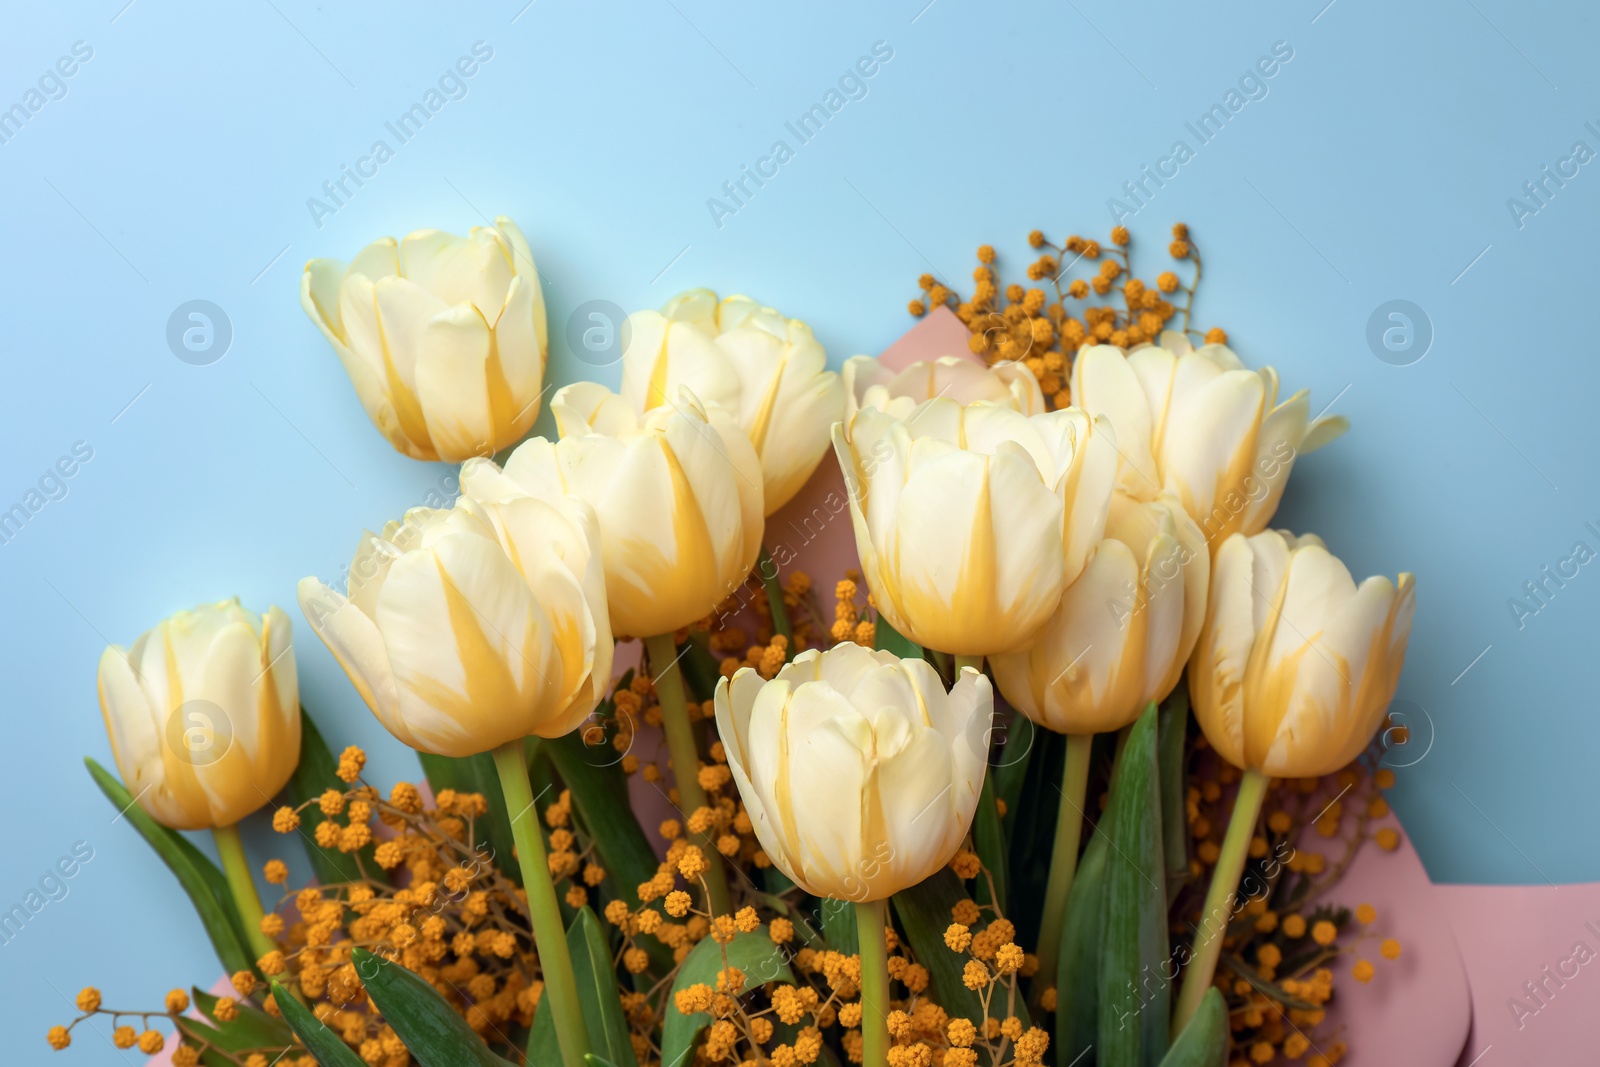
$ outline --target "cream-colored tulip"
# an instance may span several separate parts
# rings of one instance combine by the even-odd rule
[[[1303,390],[1279,404],[1277,371],[1270,367],[1252,372],[1225,345],[1209,344],[1194,351],[1184,335],[1171,331],[1161,334],[1161,345],[1144,345],[1125,354],[1121,349],[1103,345],[1083,349],[1074,361],[1071,382],[1073,402],[1093,415],[1110,417],[1123,458],[1118,482],[1125,491],[1146,500],[1162,490],[1175,494],[1201,528],[1213,552],[1233,532],[1260,533],[1273,516],[1296,459],[1338,437],[1349,425],[1343,417],[1309,418],[1309,393]]]
[[[129,649],[109,645],[100,659],[98,677],[99,699],[112,750],[124,783],[147,814],[168,827],[185,830],[229,827],[266,804],[287,781],[298,764],[301,732],[297,676],[289,617],[273,606],[262,617],[240,606],[237,598],[176,613],[139,637]]]
[[[943,396],[964,405],[983,401],[1009,406],[1029,416],[1046,412],[1047,406],[1037,378],[1024,364],[1013,361],[987,365],[977,360],[948,356],[916,362],[896,373],[872,356],[858,355],[846,361],[842,370],[846,399],[846,420],[863,407],[874,407],[897,418],[907,418],[919,404]]]
[[[968,666],[948,693],[931,665],[845,642],[825,652],[804,651],[768,682],[749,667],[718,683],[715,698],[717,724],[731,770],[762,847],[780,871],[812,895],[859,902],[879,901],[936,873],[950,861],[968,831],[984,780],[993,702],[991,685],[982,674]]]
[[[1103,539],[1078,579],[1066,588],[1059,607],[1029,651],[990,658],[997,686],[1008,702],[1038,724],[1059,733],[1080,735],[1116,731],[1134,721],[1149,702],[1163,700],[1178,683],[1204,621],[1210,565],[1207,547],[1197,525],[1170,494],[1143,503],[1119,492],[1114,495]]]
[[[1396,583],[1385,577],[1370,577],[1357,586],[1347,568],[1315,537],[1268,531],[1249,537],[1236,533],[1215,553],[1210,600],[1188,675],[1193,710],[1213,749],[1237,767],[1261,771],[1269,777],[1317,777],[1343,768],[1363,750],[1385,718],[1401,671],[1414,612],[1414,578],[1403,572]]]
[[[897,631],[923,646],[958,655],[988,655],[1025,650],[1054,611],[1067,584],[1076,579],[1103,533],[1118,461],[1111,426],[1072,407],[1029,417],[1009,407],[984,403],[968,405],[936,397],[901,420],[870,406],[834,429],[835,447],[846,479],[862,571],[879,611]]]
[[[399,242],[386,236],[365,247],[348,265],[333,259],[311,259],[302,277],[301,302],[306,312],[322,330],[342,362],[369,417],[396,449],[416,459],[456,462],[491,454],[520,440],[537,418],[547,351],[547,322],[541,285],[527,241],[510,219],[500,216],[493,227],[475,227],[466,239],[435,230],[418,230]]]
[[[790,500],[812,475],[828,447],[830,428],[843,411],[843,391],[838,374],[825,368],[825,353],[808,326],[740,295],[719,300],[710,290],[698,289],[678,295],[660,311],[637,312],[629,318],[629,342],[623,356],[621,396],[641,418],[677,398],[680,388],[688,387],[704,404],[715,404],[731,415],[748,437],[761,463],[766,514],[772,514]]]
[[[301,609],[374,714],[393,735],[413,749],[448,756],[470,756],[526,736],[559,737],[573,730],[591,713],[609,685],[613,650],[598,550],[598,527],[591,508],[577,499],[502,492],[483,502],[463,495],[451,509],[415,508],[378,535],[366,534],[351,565],[348,598],[309,576],[298,584]]]
[[[653,409],[641,419],[625,400],[596,383],[571,384],[556,393],[551,405],[562,437],[556,444],[537,438],[518,447],[506,463],[504,474],[541,498],[568,492],[589,502],[598,516],[612,630],[618,634],[641,638],[670,633],[707,616],[747,578],[759,552],[763,526],[761,468],[749,440],[721,407],[701,404],[687,388],[671,404]]]

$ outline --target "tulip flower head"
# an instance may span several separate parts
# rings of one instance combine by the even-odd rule
[[[1119,492],[1114,495],[1104,537],[1079,578],[1065,590],[1059,606],[1029,651],[990,658],[995,680],[1006,700],[1038,724],[1062,734],[1090,734],[1116,731],[1134,721],[1149,702],[1163,700],[1178,683],[1205,617],[1210,561],[1202,533],[1170,494],[1143,503]]]
[[[1317,777],[1343,768],[1363,750],[1385,718],[1402,667],[1414,612],[1414,578],[1406,572],[1395,582],[1375,576],[1357,585],[1344,565],[1316,538],[1269,531],[1249,537],[1237,533],[1225,541],[1214,558],[1210,602],[1188,674],[1193,711],[1213,748],[1236,767],[1259,770],[1272,777]]]
[[[420,751],[449,756],[471,756],[524,736],[559,737],[576,728],[593,710],[609,685],[613,649],[598,549],[598,527],[591,508],[577,499],[508,494],[484,503],[463,495],[451,509],[413,508],[402,523],[389,522],[382,535],[366,535],[352,563],[348,597],[309,577],[299,583],[299,598],[304,614],[380,722],[401,741]]]
[[[946,356],[934,360],[916,362],[900,371],[894,371],[872,356],[858,355],[846,361],[843,368],[847,420],[863,407],[874,407],[896,418],[906,419],[922,403],[942,396],[963,405],[984,401],[1011,407],[1029,416],[1046,412],[1047,405],[1035,374],[1023,363],[1009,361],[989,365],[974,359]]]
[[[834,441],[848,489],[862,571],[879,612],[901,633],[916,643],[953,654],[990,655],[1027,648],[1058,605],[1063,589],[1078,576],[1103,533],[1118,457],[1110,424],[1071,407],[1030,417],[1009,407],[985,403],[965,405],[943,396],[921,404],[902,420],[869,406],[834,428]]]
[[[1121,349],[1100,344],[1080,351],[1072,366],[1071,393],[1074,403],[1093,415],[1110,417],[1122,456],[1119,487],[1144,500],[1164,491],[1175,494],[1203,532],[1213,552],[1232,532],[1259,533],[1272,518],[1297,457],[1329,443],[1349,427],[1344,417],[1309,418],[1309,393],[1301,391],[1279,404],[1277,371],[1270,367],[1252,372],[1223,344],[1207,344],[1195,351],[1181,333],[1163,332],[1160,345],[1144,345],[1124,354]]]
[[[859,902],[878,901],[918,883],[949,863],[968,831],[983,784],[993,703],[989,680],[968,666],[948,693],[931,665],[845,642],[826,651],[806,650],[768,682],[748,666],[719,682],[715,695],[717,724],[734,778],[763,849],[790,880],[816,896]]]
[[[297,676],[290,619],[275,606],[262,617],[240,606],[236,598],[175,613],[139,637],[131,647],[109,646],[100,658],[98,683],[100,703],[113,754],[124,783],[147,814],[169,828],[189,830],[230,826],[266,804],[287,781],[298,763],[301,731]]]
[[[504,215],[491,227],[475,227],[465,239],[435,230],[418,230],[398,242],[386,236],[365,247],[349,264],[327,258],[309,261],[302,276],[301,303],[338,354],[369,417],[396,449],[413,458],[454,462],[491,454],[520,440],[537,418],[548,345],[545,304],[531,252],[522,232]]]
[[[745,433],[760,460],[766,515],[787,504],[811,476],[828,448],[830,427],[840,416],[844,401],[839,375],[825,368],[825,352],[805,323],[787,317],[742,295],[721,299],[701,288],[678,295],[659,311],[642,311],[630,316],[629,342],[623,356],[622,397],[640,418],[676,399],[681,388],[688,387],[704,404],[720,406]]]
[[[588,501],[598,516],[612,628],[616,634],[644,637],[670,633],[703,618],[747,578],[758,554],[763,530],[763,484],[760,464],[748,439],[722,407],[702,404],[686,387],[669,403],[640,418],[625,400],[596,383],[581,382],[560,389],[551,402],[562,440],[553,444],[538,438],[520,446],[506,462],[505,474],[538,496],[568,493]]]

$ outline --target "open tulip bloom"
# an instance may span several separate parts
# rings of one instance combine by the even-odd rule
[[[1383,721],[1399,680],[1414,613],[1414,578],[1403,572],[1396,583],[1381,575],[1356,584],[1347,568],[1315,537],[1268,531],[1254,536],[1232,535],[1217,551],[1206,618],[1190,665],[1189,688],[1195,716],[1216,752],[1243,771],[1237,799],[1202,912],[1202,923],[1174,1015],[1174,1033],[1183,1027],[1210,986],[1248,847],[1271,777],[1316,777],[1344,767],[1362,751]]]
[[[977,669],[965,668],[949,693],[930,664],[844,642],[827,651],[807,650],[767,682],[748,666],[718,684],[715,697],[717,723],[734,779],[764,850],[782,872],[812,895],[854,902],[859,920],[866,1064],[882,1063],[887,1047],[888,979],[884,936],[886,899],[948,865],[967,833],[982,790],[993,706],[992,685]]]
[[[1095,416],[1108,416],[1115,427],[1120,455],[1119,486],[1142,500],[1164,491],[1175,494],[1200,528],[1214,551],[1232,532],[1259,533],[1272,519],[1296,459],[1342,435],[1349,423],[1341,416],[1309,418],[1309,395],[1304,389],[1279,404],[1277,373],[1270,367],[1250,371],[1226,345],[1207,344],[1195,351],[1182,333],[1163,332],[1160,345],[1145,345],[1128,352],[1105,344],[1081,349],[1072,364],[1071,391],[1074,403]]]
[[[747,436],[760,461],[765,514],[771,515],[789,501],[811,477],[828,448],[830,426],[840,418],[845,400],[839,374],[826,369],[826,353],[805,323],[787,317],[742,295],[719,300],[712,291],[701,289],[679,294],[659,311],[642,311],[630,316],[630,340],[623,356],[621,395],[641,419],[657,408],[670,407],[685,386],[704,404],[721,407]]]
[[[970,658],[1029,648],[1059,603],[1063,589],[1079,575],[1104,529],[1118,459],[1111,426],[1072,407],[1029,417],[1011,407],[981,402],[967,405],[942,397],[922,403],[901,420],[870,406],[834,428],[834,444],[846,480],[862,571],[879,612],[897,631],[922,646]]]
[[[589,1046],[558,900],[533,810],[524,737],[562,737],[589,716],[609,686],[613,651],[595,513],[581,500],[555,494],[541,499],[501,480],[473,479],[486,500],[463,495],[451,509],[414,509],[379,535],[365,537],[352,564],[348,598],[311,577],[300,582],[301,609],[375,715],[399,740],[421,751],[451,756],[493,752],[512,827],[562,1053],[568,1067],[581,1067]]]
[[[501,216],[493,227],[476,227],[466,239],[435,230],[419,230],[398,242],[387,236],[368,245],[348,264],[327,258],[309,261],[302,276],[301,303],[340,359],[369,418],[397,450],[413,458],[454,462],[494,453],[519,441],[537,419],[547,350],[546,310],[539,277],[526,238],[510,220]]]

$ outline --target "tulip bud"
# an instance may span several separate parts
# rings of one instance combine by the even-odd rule
[[[878,610],[896,630],[918,644],[953,654],[990,655],[1029,648],[1103,533],[1118,458],[1110,426],[1072,407],[1029,418],[1008,407],[982,403],[964,406],[946,397],[922,403],[902,421],[869,406],[833,430],[835,445],[847,484],[862,570]]]
[[[825,652],[806,650],[768,682],[748,666],[719,683],[714,697],[718,731],[727,752],[729,765],[762,848],[784,874],[814,896],[861,902],[882,900],[925,879],[949,863],[968,831],[984,780],[993,702],[991,683],[973,668],[965,668],[948,694],[931,665],[845,642]]]
[[[1021,362],[1009,361],[988,365],[973,359],[946,356],[930,361],[918,361],[896,373],[873,357],[862,355],[847,359],[842,370],[846,401],[846,421],[863,407],[874,407],[896,418],[906,419],[919,404],[943,396],[964,406],[981,401],[1012,407],[1028,416],[1044,413],[1048,408],[1036,376]]]
[[[1162,700],[1177,685],[1204,621],[1210,561],[1201,531],[1171,495],[1142,503],[1119,492],[1113,498],[1104,537],[1081,576],[1066,589],[1057,610],[1043,629],[1036,644],[1026,652],[990,658],[997,685],[1009,703],[1041,726],[1066,735],[1114,732],[1134,721],[1149,702]]]
[[[765,514],[772,514],[790,500],[808,480],[828,448],[830,428],[844,406],[839,374],[825,369],[825,352],[805,323],[790,319],[741,295],[721,299],[701,288],[677,296],[659,312],[643,311],[630,316],[630,342],[623,356],[622,397],[641,418],[677,397],[680,388],[687,387],[705,404],[719,406],[742,428],[759,457],[764,485]]]
[[[165,826],[185,830],[230,826],[266,804],[287,781],[298,763],[301,731],[297,677],[290,620],[278,607],[270,607],[264,618],[240,606],[236,598],[176,613],[139,637],[129,649],[110,645],[100,658],[98,683],[100,703],[113,754],[124,783],[146,813]]]
[[[596,383],[580,382],[561,389],[551,402],[562,440],[553,444],[538,438],[519,447],[507,461],[504,474],[536,495],[569,492],[591,503],[598,517],[612,630],[619,635],[646,637],[669,634],[707,616],[747,578],[758,554],[763,528],[761,467],[749,441],[720,406],[702,405],[688,389],[640,419],[626,401]]]
[[[524,736],[559,737],[575,729],[593,710],[609,685],[613,650],[598,550],[598,528],[591,509],[578,499],[507,492],[484,503],[463,495],[450,510],[413,508],[402,523],[389,522],[381,536],[367,534],[352,563],[348,598],[309,576],[298,584],[302,611],[380,722],[398,739],[418,751],[456,757],[477,754]]]
[[[302,278],[301,301],[305,311],[322,330],[342,362],[369,417],[396,449],[413,458],[454,462],[494,453],[520,440],[537,418],[547,351],[547,322],[541,286],[528,244],[518,227],[502,215],[493,227],[475,227],[466,240],[437,230],[418,230],[399,242],[387,236],[365,247],[349,265],[328,258],[309,261]]]
[[[1208,344],[1194,351],[1181,333],[1163,332],[1160,346],[1146,345],[1125,354],[1115,346],[1094,346],[1081,351],[1072,365],[1071,392],[1074,402],[1093,415],[1109,417],[1116,430],[1122,460],[1118,483],[1124,491],[1144,500],[1164,491],[1176,494],[1214,551],[1232,532],[1259,533],[1272,518],[1297,457],[1317,449],[1349,428],[1344,417],[1309,418],[1309,393],[1301,391],[1279,404],[1277,371],[1270,367],[1251,372],[1225,345]]]
[[[1347,569],[1317,538],[1269,531],[1249,537],[1236,533],[1224,542],[1214,558],[1210,602],[1188,674],[1193,712],[1217,753],[1238,767],[1260,771],[1271,777],[1317,777],[1343,768],[1363,750],[1385,718],[1402,667],[1414,611],[1414,578],[1402,572],[1397,584],[1384,577],[1370,577],[1357,586]]]

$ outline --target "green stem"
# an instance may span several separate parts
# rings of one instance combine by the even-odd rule
[[[965,655],[955,655],[955,672],[958,681],[962,667],[970,666],[975,669],[978,673],[983,674],[984,657],[980,655],[975,656]]]
[[[584,1067],[590,1046],[560,908],[536,816],[523,739],[517,739],[501,745],[493,751],[522,875],[544,983],[544,999],[551,1011],[564,1067]]]
[[[889,989],[885,929],[887,900],[855,903],[861,966],[861,1029],[863,1040],[863,1067],[887,1067],[890,1038],[887,1025],[889,1007]]]
[[[760,549],[756,566],[766,593],[771,616],[774,633],[782,635],[790,642],[792,655],[793,634],[792,627],[785,605],[783,591],[779,581],[778,569],[764,545]]]
[[[1066,904],[1075,875],[1084,818],[1084,806],[1093,740],[1093,734],[1069,734],[1066,738],[1066,751],[1054,843],[1044,900],[1037,948],[1038,970],[1037,988],[1041,991],[1055,986],[1058,980],[1056,968]]]
[[[692,815],[697,809],[708,806],[708,799],[698,780],[701,765],[692,726],[689,720],[686,700],[673,635],[664,633],[644,640],[663,717],[663,725],[679,795],[680,807],[684,814]],[[731,915],[731,901],[721,855],[709,835],[692,835],[707,859],[710,868],[704,874],[707,891],[707,906],[712,915]]]
[[[1200,925],[1173,1016],[1171,1032],[1174,1036],[1181,1032],[1199,1007],[1202,999],[1212,983],[1248,850],[1260,813],[1270,779],[1259,771],[1252,769],[1243,772],[1231,817],[1203,906]]]
[[[257,960],[278,948],[262,931],[261,926],[264,912],[248,861],[245,855],[237,824],[213,828],[213,834],[226,878],[237,910],[244,925],[251,952]]]

